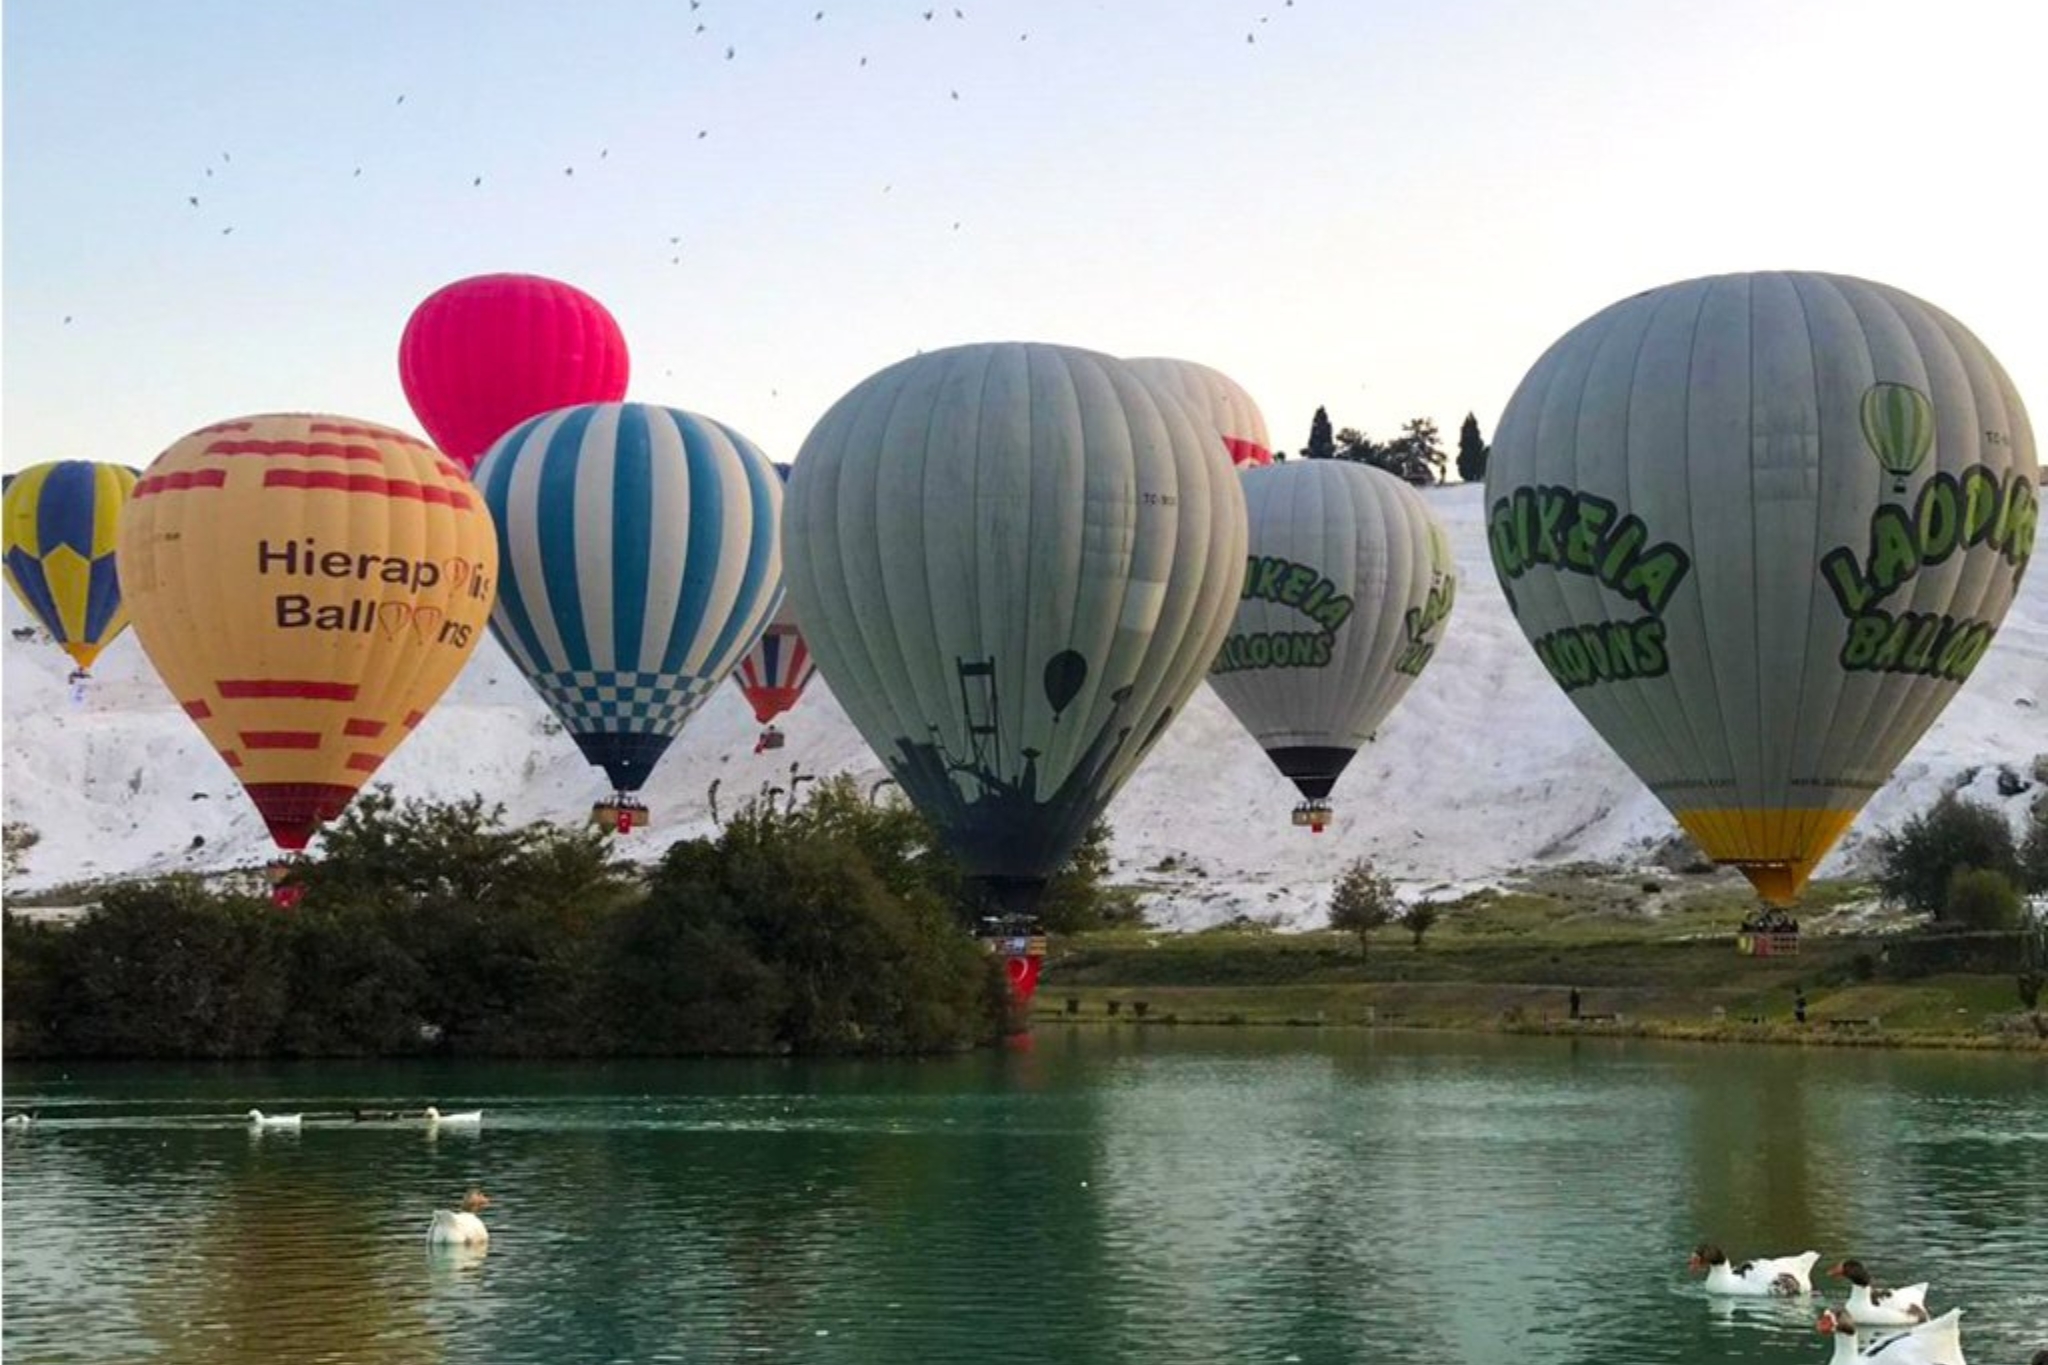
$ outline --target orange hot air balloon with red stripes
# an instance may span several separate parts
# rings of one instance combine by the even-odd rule
[[[280,848],[301,850],[322,824],[336,817],[451,683],[485,634],[497,579],[496,535],[489,512],[464,473],[436,449],[400,431],[344,417],[294,414],[249,417],[205,427],[167,448],[139,479],[121,523],[117,554],[133,630],[163,680],[246,788]]]

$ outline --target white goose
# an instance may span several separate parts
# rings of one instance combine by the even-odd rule
[[[481,1109],[443,1114],[436,1107],[428,1106],[423,1113],[429,1126],[476,1126],[481,1123],[483,1114]]]
[[[1830,1274],[1850,1281],[1852,1288],[1845,1310],[1846,1316],[1860,1326],[1910,1326],[1928,1321],[1930,1315],[1924,1304],[1929,1284],[1924,1282],[1892,1289],[1873,1288],[1871,1278],[1859,1260],[1847,1259],[1832,1267]]]
[[[0,1123],[8,1130],[25,1130],[30,1127],[34,1117],[33,1112],[17,1112],[6,1116]]]
[[[300,1129],[303,1115],[297,1113],[285,1115],[267,1115],[257,1109],[252,1108],[248,1113],[247,1117],[252,1128],[267,1130],[287,1129],[295,1130]]]
[[[471,1189],[464,1199],[459,1211],[436,1210],[428,1231],[429,1244],[480,1247],[488,1243],[488,1230],[477,1214],[491,1202],[481,1190]]]
[[[1715,1244],[1703,1243],[1696,1247],[1688,1263],[1692,1272],[1706,1271],[1705,1289],[1710,1295],[1796,1297],[1811,1293],[1811,1270],[1819,1258],[1819,1252],[1809,1251],[1790,1256],[1755,1259],[1731,1266],[1724,1252]]]
[[[1828,1365],[1858,1365],[1863,1361],[1878,1360],[1884,1365],[1967,1365],[1960,1343],[1959,1319],[1962,1311],[1958,1308],[1903,1332],[1887,1333],[1873,1328],[1860,1331],[1853,1318],[1830,1310],[1824,1311],[1816,1325],[1819,1332],[1834,1335],[1834,1349]]]

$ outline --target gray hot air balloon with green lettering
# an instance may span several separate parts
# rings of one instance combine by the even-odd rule
[[[2018,393],[1991,353],[1952,316],[1893,287],[1827,273],[1773,272],[1697,278],[1617,302],[1568,333],[1535,364],[1510,401],[1495,435],[1487,477],[1489,546],[1500,583],[1543,664],[1605,738],[1712,857],[1743,869],[1766,900],[1787,902],[1976,667],[2004,617],[2033,551],[2039,506],[2034,438]]]
[[[1319,833],[1331,818],[1330,791],[1345,767],[1405,694],[1434,654],[1456,594],[1455,570],[1444,529],[1417,489],[1385,471],[1352,461],[1306,460],[1245,471],[1242,477],[1250,531],[1244,582],[1232,627],[1211,669],[1210,684],[1305,799],[1294,811],[1294,822]]]
[[[1204,676],[1231,618],[1242,577],[1247,523],[1237,476],[1208,423],[1116,358],[1072,347],[999,342],[930,352],[881,370],[840,399],[809,434],[793,467],[784,514],[786,588],[823,674],[857,728],[968,870],[1014,910],[1027,910]]]

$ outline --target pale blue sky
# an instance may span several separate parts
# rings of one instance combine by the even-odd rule
[[[1279,445],[1299,447],[1315,406],[1381,437],[1423,414],[1454,436],[1467,409],[1490,431],[1516,382],[1555,337],[1619,296],[1693,275],[1762,268],[1828,269],[1894,284],[1950,311],[1984,338],[2037,408],[2048,400],[2048,340],[2034,190],[2042,142],[2042,21],[2024,3],[1818,0],[1441,0],[960,0],[836,0],[444,0],[4,0],[4,467],[74,456],[143,464],[190,428],[273,409],[326,410],[416,429],[396,378],[396,341],[417,300],[452,278],[501,269],[553,274],[602,298],[624,326],[635,364],[631,396],[716,415],[786,460],[830,402],[868,374],[918,349],[989,339],[1032,339],[1199,360],[1231,373],[1259,399]]]

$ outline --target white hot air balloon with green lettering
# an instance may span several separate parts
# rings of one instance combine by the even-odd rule
[[[1026,912],[1206,673],[1229,623],[1242,579],[1246,538],[1243,492],[1208,423],[1111,356],[1055,345],[998,342],[929,352],[874,374],[837,401],[806,439],[790,477],[784,524],[786,586],[821,671],[857,728],[963,864],[1012,911]]]
[[[1294,822],[1319,833],[1331,817],[1330,793],[1339,776],[1420,674],[1436,649],[1456,594],[1455,568],[1444,529],[1415,487],[1384,471],[1353,461],[1317,458],[1249,470],[1242,475],[1249,525],[1246,572],[1232,628],[1211,669],[1210,684],[1304,798],[1294,812]]]
[[[1198,362],[1162,357],[1131,358],[1126,362],[1147,379],[1182,401],[1196,416],[1206,418],[1220,434],[1233,463],[1241,468],[1268,467],[1274,460],[1266,422],[1256,402],[1242,386],[1222,372]]]
[[[1765,899],[1785,904],[1977,666],[2002,621],[2032,554],[2038,515],[2038,466],[2029,420],[2011,381],[1983,344],[1953,317],[1899,290],[1859,279],[1809,272],[1767,272],[1695,279],[1623,299],[1570,331],[1535,364],[1510,401],[1495,435],[1487,478],[1489,544],[1498,579],[1541,661],[1593,725],[1713,859],[1742,868]]]

